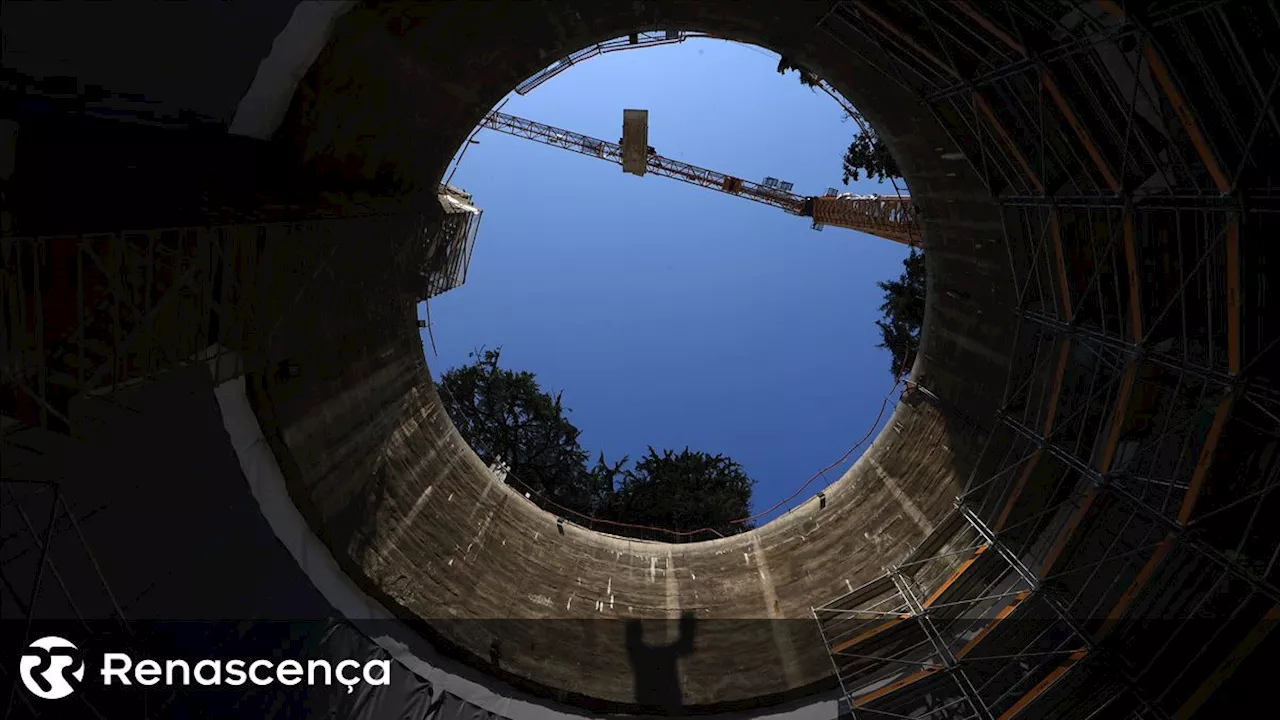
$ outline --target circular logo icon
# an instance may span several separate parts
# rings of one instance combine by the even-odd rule
[[[19,670],[22,682],[31,693],[43,699],[60,699],[72,694],[75,689],[72,680],[77,684],[84,679],[85,666],[79,650],[72,642],[56,636],[46,636],[32,642],[21,658]]]

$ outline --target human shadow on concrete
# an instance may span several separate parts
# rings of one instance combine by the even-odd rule
[[[643,626],[639,619],[628,620],[625,629],[626,648],[635,680],[635,701],[647,712],[658,714],[679,714],[684,707],[680,683],[679,659],[690,654],[695,650],[695,632],[696,616],[691,612],[684,612],[679,620],[678,635],[675,641],[665,645],[647,644],[643,638]]]

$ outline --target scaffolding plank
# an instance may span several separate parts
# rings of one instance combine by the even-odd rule
[[[1241,364],[1240,310],[1239,233],[1240,219],[1238,213],[1233,213],[1228,221],[1226,240],[1226,304],[1228,339],[1228,363],[1229,371],[1233,376],[1240,372]]]
[[[955,537],[962,527],[968,527],[962,514],[953,508],[948,513],[944,520],[937,525],[932,533],[924,539],[918,547],[901,563],[900,567],[904,568],[917,564],[940,551],[947,543]],[[891,579],[886,575],[883,580],[891,583]]]
[[[929,607],[935,602],[951,587],[953,583],[965,573],[982,555],[987,550],[988,546],[984,544],[978,547],[972,555],[958,566],[953,572],[926,600],[923,604],[925,608]]]
[[[815,609],[817,611],[835,611],[848,609],[852,606],[859,605],[895,589],[891,576],[887,575],[882,575],[831,601]]]
[[[1192,695],[1174,714],[1175,720],[1183,720],[1194,715],[1213,693],[1262,642],[1280,621],[1280,605],[1274,605],[1250,631],[1246,636],[1205,680],[1201,684]]]
[[[1069,517],[1067,522],[1053,544],[1045,559],[1038,577],[1042,580],[1047,576],[1065,548],[1070,539],[1087,514],[1098,495],[1098,488],[1090,488],[1086,493],[1079,504]]]
[[[1177,87],[1167,66],[1150,40],[1144,40],[1141,50],[1157,82],[1160,86],[1187,134],[1188,138],[1211,176],[1219,192],[1226,194],[1231,191],[1231,185],[1209,146],[1192,110]],[[1126,20],[1126,12],[1113,0],[1099,0],[1098,6],[1105,12],[1121,20]]]
[[[918,54],[954,80],[962,80],[961,76],[955,68],[920,45],[908,34],[887,18],[868,7],[866,3],[861,0],[853,0],[852,4],[856,7],[866,16],[875,22]]]
[[[1048,405],[1043,423],[1043,436],[1048,436],[1052,430],[1056,414],[1057,405],[1060,397],[1070,350],[1070,338],[1062,337],[1058,360],[1056,365],[1053,383],[1051,387]],[[1042,454],[1040,450],[1036,450],[1028,460],[1022,471],[1010,497],[993,527],[996,532],[1002,530],[1036,466]]]
[[[1017,701],[1007,710],[999,716],[998,720],[1008,720],[1015,716],[1033,702],[1067,672],[1086,655],[1086,651],[1076,651],[1069,656],[1067,660],[1052,671]]]
[[[1192,514],[1205,480],[1225,424],[1230,415],[1235,396],[1229,392],[1219,403],[1201,451],[1178,515],[1178,522],[1183,525],[1188,522]]]
[[[1140,285],[1137,260],[1136,256],[1134,214],[1130,208],[1125,210],[1122,221],[1123,225],[1124,248],[1127,268],[1127,279],[1129,287],[1129,306],[1131,318],[1131,337],[1134,342],[1141,342],[1145,334],[1142,325]]]
[[[847,650],[898,625],[911,618],[912,616],[904,614],[881,623],[869,630],[847,640],[843,641],[832,647],[831,652],[833,655]]]
[[[972,96],[973,102],[977,108],[1004,142],[1019,165],[1030,181],[1036,193],[1044,194],[1044,187],[1038,176],[1031,167],[1018,145],[1011,137],[1000,122],[987,102],[976,90]]]
[[[1043,67],[1040,74],[1042,84],[1067,121],[1096,167],[1102,175],[1109,188],[1115,193],[1119,194],[1123,190],[1120,183],[1102,156],[1100,151],[1092,137],[1073,111],[1048,69]]]
[[[965,0],[952,0],[953,6],[962,12],[992,35],[1019,54],[1025,55],[1026,51],[1024,47],[982,14],[976,10]]]
[[[1070,323],[1073,315],[1069,280],[1067,274],[1064,254],[1062,244],[1058,208],[1052,208],[1049,221],[1054,253],[1055,266],[1061,291],[1059,299],[1064,322]]]
[[[1015,594],[1015,599],[1004,608],[985,625],[982,630],[965,644],[954,656],[958,659],[963,658],[981,643],[996,627],[1013,613],[1031,594],[1026,591]]]
[[[1127,363],[1121,382],[1121,386],[1117,396],[1117,401],[1113,411],[1107,440],[1102,450],[1098,465],[1098,469],[1102,472],[1109,472],[1117,448],[1125,414],[1136,378],[1138,362],[1135,358]]]
[[[935,667],[929,667],[913,673],[883,687],[852,700],[853,707],[861,707],[879,698],[883,697],[932,675],[936,673],[941,668]]]
[[[1173,542],[1173,536],[1169,535],[1160,543],[1119,599],[1095,634],[1096,638],[1100,641],[1109,634],[1130,606],[1139,591],[1155,571],[1159,564],[1172,548]]]

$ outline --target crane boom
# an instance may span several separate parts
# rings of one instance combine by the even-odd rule
[[[646,159],[647,172],[767,204],[798,216],[813,217],[815,225],[833,225],[857,230],[909,245],[917,246],[909,198],[885,196],[833,196],[807,197],[659,155],[650,150]],[[605,160],[621,166],[624,162],[622,145],[496,111],[488,114],[480,123],[482,127]]]

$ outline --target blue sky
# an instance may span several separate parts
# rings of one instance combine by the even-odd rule
[[[766,206],[665,178],[625,175],[617,165],[484,129],[467,151],[451,183],[470,192],[484,211],[466,285],[430,301],[436,355],[425,345],[433,375],[468,361],[467,353],[480,346],[501,346],[504,367],[534,372],[545,389],[562,391],[585,448],[609,457],[640,456],[647,446],[695,449],[732,456],[757,480],[752,510],[764,510],[791,493],[811,475],[840,457],[871,425],[892,382],[887,351],[877,348],[878,281],[899,276],[906,247],[841,228],[811,231],[809,221]],[[795,192],[814,195],[840,185],[841,157],[856,129],[832,99],[776,72],[777,56],[763,49],[708,39],[690,39],[682,44],[610,53],[574,66],[523,97],[513,95],[502,111],[616,142],[624,108],[649,109],[650,143],[660,154],[755,181],[771,176],[795,183]],[[782,510],[804,501],[848,468],[856,453]],[[892,192],[891,188],[864,181],[847,188],[857,192]]]

